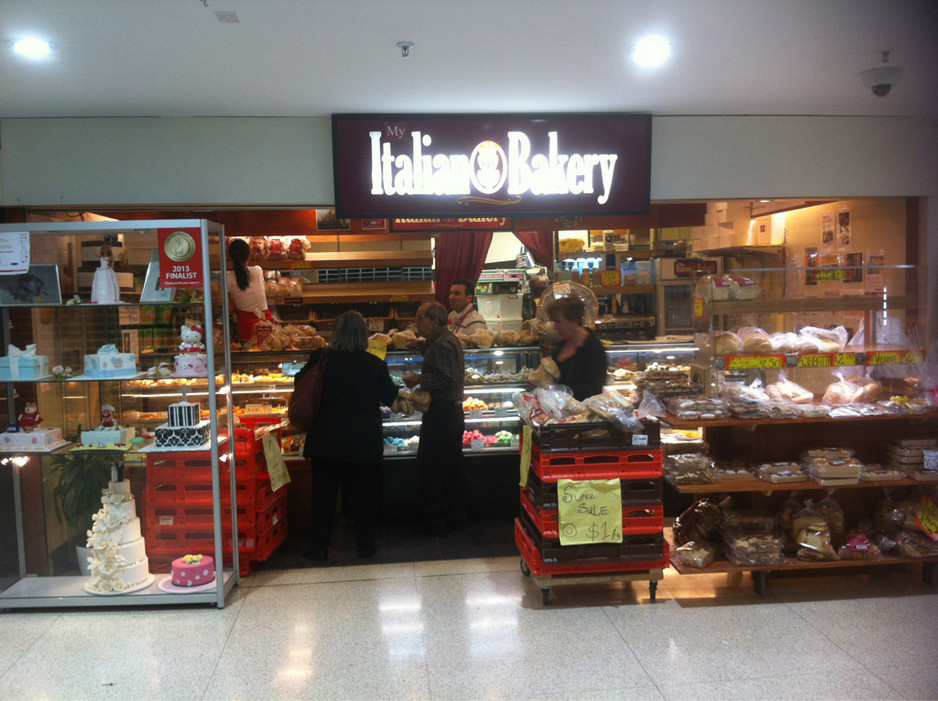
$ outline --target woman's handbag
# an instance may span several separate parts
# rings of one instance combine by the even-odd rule
[[[295,379],[294,388],[288,406],[288,418],[290,423],[296,430],[306,432],[312,427],[318,415],[321,398],[325,365],[329,348],[323,348],[319,361]]]

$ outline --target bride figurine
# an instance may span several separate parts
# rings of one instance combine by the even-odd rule
[[[91,295],[91,302],[95,304],[107,304],[118,303],[120,299],[119,286],[115,272],[111,266],[113,261],[113,254],[110,246],[104,244],[100,251],[100,265],[94,274]]]

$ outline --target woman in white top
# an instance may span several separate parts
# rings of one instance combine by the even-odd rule
[[[228,291],[237,311],[237,333],[239,341],[244,342],[255,335],[255,327],[260,320],[274,321],[267,305],[263,271],[260,266],[246,266],[250,255],[250,245],[245,241],[237,238],[229,245],[228,253],[235,269],[228,272]]]

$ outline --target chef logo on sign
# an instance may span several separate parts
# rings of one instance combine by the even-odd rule
[[[489,139],[478,144],[473,150],[470,156],[470,178],[472,183],[479,192],[486,194],[492,194],[501,189],[507,178],[507,158],[505,152],[499,144]]]
[[[176,262],[184,262],[189,260],[195,252],[196,248],[196,244],[192,236],[186,231],[177,230],[171,233],[167,238],[164,244],[164,250],[167,256],[172,260]]]

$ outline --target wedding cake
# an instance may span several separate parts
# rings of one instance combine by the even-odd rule
[[[148,586],[154,579],[150,573],[140,521],[136,514],[135,503],[128,480],[117,481],[116,474],[102,495],[102,507],[93,517],[93,527],[88,533],[87,545],[92,551],[89,561],[90,580],[83,587],[91,594],[111,594],[128,593]]]
[[[158,426],[155,431],[156,445],[160,447],[201,447],[210,440],[211,432],[211,423],[207,420],[201,420],[201,409],[200,404],[186,401],[184,396],[183,401],[168,405],[168,423]]]

